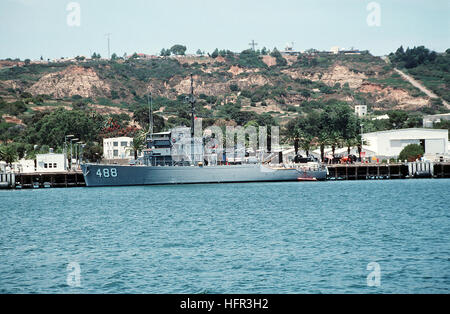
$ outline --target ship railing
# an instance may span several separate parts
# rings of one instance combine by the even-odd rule
[[[326,166],[323,165],[318,163],[312,164],[285,164],[284,167],[287,168],[294,168],[300,171],[324,171],[326,170]]]

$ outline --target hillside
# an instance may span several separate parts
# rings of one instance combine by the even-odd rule
[[[283,55],[276,51],[265,55],[247,49],[239,54],[224,50],[213,56],[177,56],[163,57],[134,55],[127,59],[117,58],[110,60],[76,58],[57,62],[26,62],[7,60],[0,61],[0,134],[2,142],[13,140],[19,135],[24,142],[24,132],[30,133],[40,117],[58,108],[96,112],[108,123],[135,130],[148,124],[147,109],[147,94],[151,91],[154,101],[154,109],[160,119],[160,129],[182,124],[189,125],[189,107],[184,100],[190,89],[190,73],[194,75],[196,95],[198,99],[196,110],[199,117],[205,118],[208,124],[233,124],[244,125],[250,121],[270,121],[283,125],[297,117],[322,108],[329,102],[345,102],[352,106],[366,103],[372,116],[384,114],[392,110],[403,110],[415,116],[415,121],[421,120],[416,115],[445,112],[445,107],[436,99],[432,99],[405,80],[396,72],[393,64],[364,52],[360,54],[333,54],[312,52],[298,55]],[[446,88],[438,87],[433,89],[439,96],[442,91],[449,92]],[[28,133],[26,140],[41,144]]]

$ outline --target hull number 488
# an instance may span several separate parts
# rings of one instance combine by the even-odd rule
[[[104,168],[102,169],[98,169],[96,173],[97,176],[101,178],[117,177],[118,176],[117,169],[115,168]]]

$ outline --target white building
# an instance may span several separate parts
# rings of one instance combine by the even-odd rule
[[[441,114],[425,116],[423,119],[423,127],[426,128],[432,128],[435,123],[439,123],[445,120],[450,120],[450,113],[446,113],[448,114]]]
[[[133,139],[129,137],[120,137],[116,138],[108,138],[103,140],[103,157],[108,160],[121,159],[134,159],[134,151],[130,148],[133,141]]]
[[[36,172],[63,172],[67,170],[65,158],[64,154],[56,154],[50,153],[48,154],[40,154],[36,155]]]
[[[389,119],[389,115],[386,114],[384,115],[377,116],[372,118],[372,121],[379,120],[387,120]]]
[[[363,134],[363,139],[368,149],[375,152],[378,157],[397,157],[406,145],[413,144],[422,145],[425,151],[425,156],[429,158],[442,156],[448,154],[448,130],[416,128],[412,128],[410,129],[405,129],[376,132]]]
[[[36,170],[35,164],[35,160],[30,160],[22,159],[15,163],[13,163],[13,165],[14,171],[20,173],[34,173]]]
[[[355,108],[355,115],[359,117],[366,117],[368,112],[367,105],[356,105]]]
[[[331,46],[330,52],[334,54],[338,54],[340,50],[341,49],[337,46],[333,46],[332,48]]]

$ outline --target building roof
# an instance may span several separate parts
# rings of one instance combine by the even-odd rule
[[[108,138],[104,138],[103,141],[107,141],[118,140],[130,139],[131,140],[134,138],[124,136],[122,137]]]
[[[424,119],[437,118],[449,117],[450,119],[450,113],[446,113],[444,114],[440,114],[430,115],[424,116]]]
[[[382,131],[368,133],[364,133],[363,136],[366,135],[376,135],[380,134],[397,133],[404,133],[412,131],[429,132],[437,132],[448,133],[448,130],[444,129],[440,129],[424,128],[409,128],[407,129],[398,129]]]

